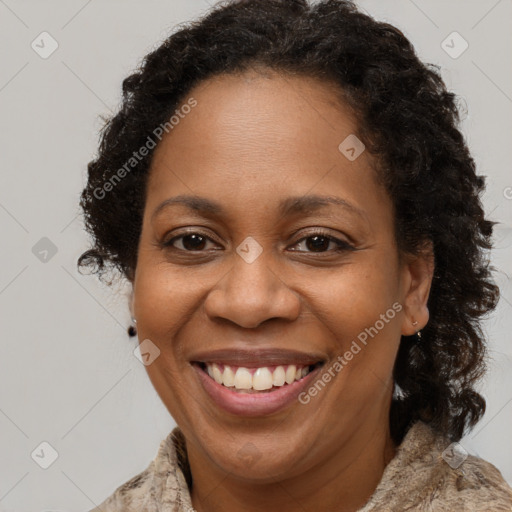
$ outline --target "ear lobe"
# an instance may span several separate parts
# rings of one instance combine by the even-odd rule
[[[429,317],[429,312],[427,304],[431,288],[435,265],[434,247],[432,242],[428,240],[424,244],[419,254],[407,256],[404,270],[406,274],[404,296],[404,308],[406,315],[403,322],[402,329],[402,334],[407,336],[412,335],[421,329],[428,323]]]

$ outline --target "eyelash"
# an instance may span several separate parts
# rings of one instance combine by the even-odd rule
[[[326,232],[321,230],[318,230],[307,234],[309,235],[303,237],[295,242],[294,245],[303,242],[309,238],[318,237],[325,238],[335,243],[337,247],[333,250],[329,250],[316,253],[313,251],[293,251],[296,252],[304,252],[312,254],[326,254],[334,251],[336,253],[357,250],[352,245],[331,235]],[[161,244],[162,248],[180,251],[188,253],[201,252],[207,252],[203,250],[195,251],[189,251],[184,249],[180,249],[173,246],[173,242],[184,237],[192,235],[198,235],[212,242],[215,242],[207,235],[199,231],[190,231],[177,236],[176,236]]]

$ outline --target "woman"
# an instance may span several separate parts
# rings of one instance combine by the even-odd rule
[[[512,510],[512,491],[494,465],[466,453],[457,442],[483,415],[486,401],[473,389],[484,368],[485,342],[479,319],[496,307],[499,294],[485,259],[494,223],[485,219],[479,196],[485,188],[457,125],[456,97],[447,91],[437,71],[419,61],[406,37],[396,28],[363,15],[349,1],[329,0],[310,5],[304,0],[245,0],[218,5],[206,17],[181,29],[145,58],[142,68],[124,80],[122,109],[105,126],[98,158],[91,162],[81,204],[95,246],[80,257],[79,266],[90,266],[102,277],[107,269],[118,269],[133,285],[132,311],[143,360],[153,385],[178,426],[161,444],[159,452],[147,469],[116,489],[97,509],[103,511],[287,511]]]

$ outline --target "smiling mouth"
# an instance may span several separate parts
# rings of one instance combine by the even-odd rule
[[[304,378],[311,372],[324,364],[320,362],[310,365],[299,365],[293,364],[285,365],[254,367],[249,368],[241,366],[236,366],[220,363],[200,362],[196,362],[200,369],[205,373],[213,380],[224,387],[234,392],[243,394],[258,393],[268,393],[289,385]]]

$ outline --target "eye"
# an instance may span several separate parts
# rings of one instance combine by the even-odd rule
[[[323,252],[330,252],[334,250],[334,252],[340,252],[350,250],[356,250],[353,246],[346,242],[330,235],[322,231],[317,231],[309,234],[305,237],[299,240],[295,245],[304,244],[308,250],[304,252],[322,253]],[[330,244],[334,244],[334,249],[328,250]],[[300,253],[305,251],[296,251]]]
[[[198,232],[188,232],[172,238],[162,244],[165,248],[170,248],[188,252],[197,251],[202,252],[204,248],[208,241],[212,241],[211,239],[202,233]],[[180,241],[181,247],[175,247],[175,241]]]

